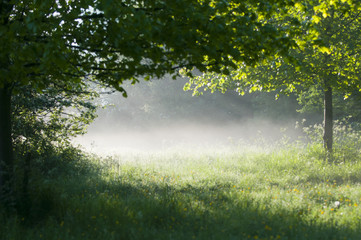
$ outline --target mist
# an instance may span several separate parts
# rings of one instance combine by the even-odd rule
[[[257,93],[241,96],[234,92],[230,91],[224,94],[207,92],[200,96],[192,96],[192,92],[183,92],[183,87],[187,79],[172,80],[167,78],[147,82],[143,81],[134,85],[124,85],[129,97],[125,99],[120,93],[104,94],[96,102],[105,107],[98,110],[99,117],[89,126],[88,133],[73,140],[75,144],[79,144],[87,151],[102,155],[110,155],[142,151],[151,152],[164,151],[172,149],[179,149],[191,151],[202,149],[216,149],[226,147],[238,147],[244,145],[259,145],[267,143],[274,143],[286,137],[292,140],[297,139],[301,132],[294,128],[296,122],[301,116],[296,111],[298,105],[294,98],[285,96],[275,101],[275,93]]]

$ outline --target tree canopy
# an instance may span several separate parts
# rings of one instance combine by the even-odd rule
[[[72,88],[74,82],[81,84],[83,78],[96,79],[122,91],[121,84],[124,80],[135,80],[140,76],[160,77],[166,73],[175,73],[178,68],[190,68],[195,67],[201,70],[219,71],[226,66],[235,66],[235,62],[256,63],[263,55],[271,55],[277,52],[286,52],[288,48],[296,44],[286,34],[293,34],[293,28],[281,28],[261,20],[270,17],[276,11],[288,5],[293,5],[291,0],[268,1],[189,1],[62,1],[5,1],[1,3],[0,32],[1,36],[1,65],[0,84],[11,83],[18,85],[30,85],[34,88],[40,90],[61,80],[65,83],[73,83],[66,87]]]
[[[295,18],[306,19],[312,27],[305,31],[303,35],[297,36],[298,47],[289,50],[291,59],[276,55],[258,63],[256,67],[240,66],[236,69],[230,69],[230,74],[223,74],[207,73],[201,76],[194,78],[186,85],[186,89],[192,89],[197,93],[199,89],[221,90],[234,89],[241,94],[254,91],[276,91],[287,94],[294,92],[303,95],[307,92],[312,92],[315,88],[320,87],[325,91],[325,134],[324,138],[326,149],[332,151],[332,91],[339,91],[343,93],[346,99],[353,91],[361,90],[360,79],[361,48],[360,15],[361,10],[356,2],[346,1],[331,1],[328,6],[322,1],[300,3],[301,8],[306,9],[306,15],[298,12],[290,12]],[[284,24],[283,18],[280,24]]]

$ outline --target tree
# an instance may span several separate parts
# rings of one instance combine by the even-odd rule
[[[62,87],[51,84],[40,93],[36,91],[29,86],[24,86],[18,89],[17,94],[12,97],[11,101],[13,108],[11,109],[12,119],[12,137],[15,151],[14,162],[15,184],[16,190],[16,209],[24,216],[28,216],[31,205],[29,190],[32,174],[35,169],[44,174],[51,174],[56,169],[62,169],[64,165],[67,161],[63,153],[71,151],[71,146],[70,137],[84,133],[89,124],[97,116],[95,114],[97,107],[92,100],[99,96],[93,89],[93,87],[85,85],[81,91],[77,90],[67,90]],[[63,157],[59,160],[58,155]]]
[[[354,90],[361,90],[360,80],[361,48],[361,33],[360,23],[361,10],[358,4],[344,1],[339,2],[335,1],[327,4],[323,1],[315,1],[311,4],[298,5],[307,11],[309,16],[301,15],[297,12],[293,12],[294,17],[298,16],[311,24],[312,28],[304,32],[304,36],[297,39],[299,48],[290,49],[291,60],[278,55],[260,62],[255,69],[245,66],[230,71],[230,75],[208,74],[194,78],[186,85],[186,89],[192,89],[197,93],[199,88],[224,91],[228,89],[234,89],[243,95],[245,91],[277,91],[288,94],[294,92],[301,95],[308,91],[313,91],[316,85],[322,88],[324,93],[324,146],[327,152],[332,153],[333,135],[333,110],[332,103],[333,91],[339,91],[343,93],[346,99]],[[310,37],[314,39],[314,43],[321,43],[318,46],[310,43]],[[280,24],[287,24],[282,18]],[[270,19],[275,22],[278,19]]]
[[[20,91],[12,97],[12,137],[15,145],[31,145],[32,148],[39,153],[45,150],[45,145],[65,145],[70,144],[70,138],[80,134],[84,134],[88,125],[95,119],[97,106],[91,101],[100,95],[89,86],[85,85],[83,91],[65,90],[60,86],[50,85],[40,93],[28,86],[22,87]]]
[[[97,80],[126,94],[121,85],[126,79],[136,83],[138,77],[160,77],[167,73],[177,75],[180,68],[190,69],[194,67],[202,71],[228,71],[224,66],[237,67],[236,63],[253,64],[263,57],[277,53],[286,54],[288,49],[296,44],[291,40],[297,31],[292,26],[286,29],[260,20],[257,16],[267,19],[276,11],[286,13],[288,7],[294,6],[294,1],[288,0],[238,1],[188,0],[162,1],[158,0],[142,1],[121,1],[95,0],[73,1],[62,0],[56,1],[39,1],[5,0],[0,3],[0,113],[0,199],[7,198],[5,193],[11,193],[11,182],[13,170],[13,149],[11,135],[12,124],[11,115],[11,99],[24,85],[41,93],[47,89],[49,85],[58,85],[67,90],[82,89],[85,82]]]

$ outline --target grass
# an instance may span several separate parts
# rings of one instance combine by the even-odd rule
[[[359,239],[361,235],[361,159],[356,158],[328,163],[321,158],[322,146],[317,144],[304,148],[294,145],[276,149],[234,148],[219,150],[188,152],[184,150],[169,152],[141,154],[129,154],[104,158],[93,156],[81,157],[73,163],[73,170],[40,177],[33,176],[31,187],[31,212],[26,216],[15,214],[8,215],[0,214],[0,239],[8,240],[17,239],[65,239],[223,239]]]

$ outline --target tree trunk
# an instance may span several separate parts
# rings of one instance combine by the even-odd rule
[[[332,87],[330,86],[326,83],[324,97],[324,134],[323,138],[324,142],[324,147],[326,151],[328,154],[332,154],[333,148],[333,120],[332,91]]]
[[[5,83],[1,83],[0,86],[0,204],[4,204],[6,206],[13,202],[13,178],[14,174],[13,172],[14,168],[13,163],[13,147],[11,135],[12,131],[11,116],[11,102],[12,88],[10,84]],[[12,1],[0,1],[0,21],[3,27],[7,28],[8,26],[10,15],[13,9],[13,5]],[[6,69],[10,65],[9,56],[2,56],[0,63],[1,67]]]
[[[11,134],[11,87],[5,84],[3,87],[0,87],[0,203],[7,205],[12,203],[13,187],[13,148]]]

